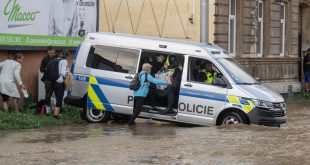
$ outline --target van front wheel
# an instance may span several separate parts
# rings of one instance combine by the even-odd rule
[[[97,109],[86,108],[85,110],[84,108],[84,115],[87,121],[91,123],[108,122],[110,120],[111,116],[111,112],[107,111],[105,111]]]
[[[246,122],[243,118],[242,116],[235,112],[230,112],[228,113],[224,116],[222,120],[221,125],[239,124],[245,124]]]

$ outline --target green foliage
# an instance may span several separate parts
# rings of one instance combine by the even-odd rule
[[[287,100],[287,104],[293,104],[307,102],[310,100],[310,93],[302,92],[300,93],[291,99]]]
[[[65,106],[64,106],[62,111],[62,115],[60,119],[57,119],[51,116],[42,115],[38,115],[36,114],[28,108],[30,106],[24,106],[24,110],[20,113],[16,113],[12,110],[9,112],[5,112],[2,110],[0,110],[0,130],[4,130],[23,129],[29,129],[46,127],[55,126],[59,126],[71,124],[79,124],[84,122],[80,117],[81,110],[73,107]]]

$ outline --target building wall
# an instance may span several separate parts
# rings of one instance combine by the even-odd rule
[[[101,32],[111,32],[132,34],[162,37],[189,40],[199,42],[200,38],[200,0],[130,0],[100,0],[99,30]],[[188,21],[191,16],[193,18],[193,22]]]
[[[237,1],[237,8],[236,19],[237,23],[236,27],[237,39],[237,46],[236,57],[251,57],[255,58],[258,56],[256,54],[257,50],[256,46],[257,42],[257,30],[257,15],[258,11],[257,6],[257,1],[252,1],[245,0],[241,1]],[[270,0],[265,0],[264,3],[264,57],[279,57],[280,43],[280,3]],[[298,19],[299,5],[298,1],[285,1],[286,9],[286,44],[285,57],[298,57]],[[223,48],[228,49],[228,20],[229,4],[229,0],[216,0],[215,7],[216,5],[215,22],[215,42],[223,47]]]
[[[215,10],[216,8],[214,4],[215,4],[215,0],[209,0],[209,14],[210,12],[209,17],[210,21],[209,22],[209,43],[210,43],[214,44],[215,38],[215,23],[214,25],[215,19]]]

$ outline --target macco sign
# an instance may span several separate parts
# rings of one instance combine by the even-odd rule
[[[41,11],[23,11],[21,6],[15,1],[17,0],[8,0],[4,10],[4,16],[8,17],[8,22],[31,22],[35,21],[36,17],[40,12]]]

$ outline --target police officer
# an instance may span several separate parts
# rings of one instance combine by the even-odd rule
[[[204,71],[205,77],[204,82],[207,83],[212,84],[212,83],[214,79],[215,78],[217,77],[217,73],[218,72],[214,71],[213,66],[214,65],[210,63],[205,65],[206,67],[205,73]]]
[[[154,72],[157,73],[164,67],[165,61],[165,55],[161,54],[156,56],[156,62],[155,60],[153,64],[154,70]]]
[[[166,62],[165,67],[170,71],[172,75],[170,80],[171,82],[167,87],[167,99],[168,103],[167,108],[163,111],[159,112],[162,114],[174,113],[172,108],[176,105],[175,104],[178,99],[178,93],[180,89],[180,86],[182,74],[182,70],[180,69],[178,60],[173,56],[171,56],[168,58],[169,62],[168,64],[166,60]]]

